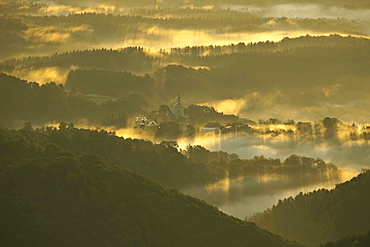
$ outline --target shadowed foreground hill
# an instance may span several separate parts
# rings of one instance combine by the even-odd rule
[[[320,247],[349,247],[347,246],[354,247],[359,247],[370,246],[370,231],[367,231],[367,232],[363,234],[347,236],[342,238],[335,242],[329,242],[323,245],[320,245]]]
[[[292,197],[285,199],[272,208],[259,215],[254,216],[252,219],[259,226],[288,238],[296,240],[311,246],[316,246],[323,243],[341,238],[353,234],[360,234],[366,231],[370,230],[370,213],[369,209],[370,201],[370,170],[367,170],[351,180],[347,182],[337,185],[335,189],[330,191],[324,189],[306,194],[300,194],[293,199]],[[340,240],[337,246],[353,246],[351,245],[340,245]],[[333,245],[324,245],[328,247]],[[369,245],[360,245],[364,247]]]
[[[0,226],[2,233],[0,239],[0,246],[251,246],[256,247],[301,246],[295,243],[290,243],[280,237],[259,228],[253,223],[245,222],[226,215],[204,202],[173,190],[166,189],[150,180],[126,170],[109,164],[97,155],[85,154],[77,157],[53,144],[38,145],[16,132],[3,131],[0,136]]]

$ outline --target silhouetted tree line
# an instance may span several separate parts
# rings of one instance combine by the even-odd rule
[[[199,8],[185,7],[181,8],[175,7],[165,7],[158,8],[150,8],[146,7],[142,8],[134,8],[130,10],[130,15],[138,16],[153,17],[157,17],[165,18],[171,16],[178,18],[190,18],[207,17],[208,19],[227,18],[246,18],[247,16],[252,17],[258,17],[258,13],[256,12],[239,11],[235,10],[218,8],[207,9]]]
[[[192,0],[188,1],[182,0],[164,0],[159,3],[162,8],[152,9],[157,11],[160,13],[165,9],[164,13],[167,13],[167,8],[170,7],[181,8],[188,7],[184,10],[190,9],[195,10],[186,6],[190,6],[188,5],[199,7],[216,5],[213,10],[218,10],[218,7],[223,4],[228,5],[232,4],[235,5],[239,5],[248,7],[250,5],[264,6],[282,4],[320,4],[339,7],[343,7],[348,9],[367,8],[369,5],[360,0],[355,0],[351,2],[351,4],[343,0],[337,1],[338,0],[308,1],[298,0],[294,1],[280,0],[267,0],[262,2],[257,0],[233,0],[229,1],[223,0],[216,3],[209,0],[202,0],[196,1]],[[15,3],[9,0],[4,0],[3,9],[14,9],[14,13],[22,13],[28,8],[18,8],[25,6],[29,8],[38,10],[38,8],[45,6],[49,6],[50,3],[64,5],[73,5],[75,4],[73,0],[55,0],[47,1],[47,5],[41,2],[32,3],[34,2],[17,2]],[[140,7],[145,6],[151,7],[158,5],[158,2],[153,0],[140,0],[136,1],[130,0],[123,2],[117,2],[114,0],[108,0],[104,2],[109,5],[116,5],[119,7]],[[86,4],[86,6],[92,6],[101,4],[100,0],[81,0],[80,5]],[[144,9],[138,13],[146,13]],[[202,9],[194,9],[196,10],[205,11]],[[226,10],[230,11],[232,10],[228,9]],[[174,12],[178,13],[179,11]]]
[[[122,85],[124,90],[133,90],[141,92],[149,92],[146,96],[157,101],[167,102],[180,92],[182,97],[189,102],[203,102],[234,98],[241,98],[250,93],[258,92],[262,94],[281,92],[275,100],[282,104],[294,105],[298,107],[320,105],[320,101],[329,100],[340,103],[345,99],[359,100],[367,98],[365,80],[368,73],[370,44],[369,40],[357,38],[334,35],[327,37],[312,37],[308,36],[294,39],[287,38],[278,43],[268,42],[253,44],[240,44],[227,47],[193,47],[185,48],[160,55],[149,56],[141,47],[133,47],[120,50],[102,50],[79,51],[54,55],[49,57],[30,57],[23,59],[7,60],[0,65],[3,71],[10,73],[16,68],[40,68],[54,66],[68,68],[73,65],[86,69],[72,71],[66,83],[79,89],[79,84],[83,84],[84,92],[97,92],[96,85],[104,93],[113,95],[116,90],[112,92],[108,89],[108,85],[115,84],[116,88]],[[149,72],[154,72],[149,75],[141,76],[131,75],[126,72],[111,72],[102,70]],[[260,103],[257,99],[249,104],[247,110],[258,109]],[[161,67],[168,63],[179,63],[184,65],[169,65]],[[272,47],[268,51],[263,47]]]
[[[75,66],[86,69],[92,69],[96,68],[102,70],[125,71],[125,70],[137,73],[149,72],[158,68],[157,62],[160,58],[153,56],[148,56],[147,51],[141,47],[128,47],[117,50],[101,48],[102,49],[82,50],[78,50],[62,53],[56,53],[50,56],[46,56],[42,57],[38,56],[32,56],[21,59],[10,59],[0,65],[3,71],[12,71],[15,67],[13,66],[19,66],[39,68],[50,67],[56,67],[69,68]]]
[[[302,49],[296,49],[303,47],[322,47],[327,48],[346,49],[351,46],[365,44],[369,42],[366,39],[349,36],[345,37],[335,34],[327,36],[312,36],[308,35],[295,38],[284,37],[280,42],[267,41],[251,42],[246,44],[242,42],[237,44],[221,45],[198,46],[174,47],[169,52],[171,56],[185,57],[186,58],[190,57],[220,55],[239,53],[247,53],[255,51],[268,51],[272,52],[277,51],[291,50],[292,53],[297,53]]]
[[[199,105],[191,104],[185,108],[185,114],[188,118],[188,121],[193,124],[204,124],[211,121],[216,121],[222,123],[232,123],[240,120],[239,117],[232,114],[225,114],[214,109],[215,108],[211,106]]]
[[[311,246],[316,246],[324,243],[330,240],[336,240],[342,237],[353,234],[359,234],[369,230],[370,220],[369,210],[370,200],[369,188],[370,184],[370,170],[365,170],[361,174],[349,181],[336,186],[334,190],[329,191],[324,189],[303,194],[301,193],[294,198],[290,197],[279,201],[276,205],[260,214],[258,214],[251,218],[259,226],[281,235],[287,238],[295,240]],[[329,243],[323,246],[353,246],[348,244],[354,237],[349,237],[337,242],[337,244]],[[367,235],[362,236],[367,240],[363,243],[369,243]]]
[[[330,46],[332,45],[303,46],[293,47],[289,49],[276,51],[252,51],[244,53],[235,53],[218,55],[192,56],[183,55],[179,60],[181,64],[196,66],[204,66],[210,69],[196,69],[170,65],[164,70],[158,70],[157,74],[164,74],[158,78],[162,78],[165,94],[171,94],[176,89],[181,91],[184,98],[207,101],[218,99],[237,98],[243,98],[245,94],[254,92],[269,93],[283,90],[283,95],[278,100],[282,103],[289,102],[295,105],[310,104],[316,104],[325,97],[329,97],[340,102],[344,97],[343,92],[350,93],[353,99],[365,98],[363,91],[355,95],[353,87],[365,89],[361,79],[367,72],[369,49],[370,44],[367,40],[350,39],[358,44],[354,46],[346,45]],[[337,79],[340,75],[347,77],[352,74],[355,80],[349,81],[340,80],[341,90],[337,90],[337,94],[326,96],[317,89],[325,83],[330,88],[339,83]],[[297,91],[302,90],[307,87],[307,93],[298,96]],[[344,40],[348,39],[335,36],[329,39]],[[226,84],[228,90],[224,90]],[[285,42],[281,41],[279,45]]]
[[[155,106],[149,98],[158,99],[154,92],[150,90],[153,80],[150,76],[139,77],[128,73],[101,71],[75,71],[77,79],[67,82],[67,87],[72,87],[70,92],[65,91],[64,86],[51,83],[40,85],[34,82],[29,82],[0,73],[0,123],[5,126],[19,126],[26,122],[32,122],[39,125],[49,122],[58,122],[62,121],[75,122],[85,119],[90,124],[119,128],[132,127],[129,120],[137,116],[146,116]],[[283,121],[273,118],[257,121],[260,126],[256,127],[257,123],[251,120],[218,112],[213,107],[207,106],[190,104],[185,110],[186,118],[160,123],[159,128],[154,128],[153,133],[157,140],[176,140],[180,137],[194,136],[197,130],[192,125],[202,126],[208,122],[219,122],[224,125],[221,129],[221,134],[240,133],[253,136],[268,135],[273,137],[284,135],[291,139],[291,145],[327,143],[331,145],[341,145],[343,141],[349,141],[370,140],[367,126],[360,128],[345,125],[335,118],[327,117],[315,123],[308,122],[304,123],[300,122],[296,123],[292,120]],[[116,99],[111,99],[99,105],[89,99],[84,95],[76,92],[74,83],[77,83],[77,90],[87,93],[101,93],[116,96]],[[282,124],[287,125],[288,129],[280,129],[275,126],[268,126]],[[80,73],[92,74],[79,80]],[[181,129],[185,122],[188,126],[185,130]],[[344,129],[346,137],[338,132]],[[296,131],[291,130],[288,126],[296,127]],[[116,74],[120,75],[121,80],[117,80]],[[167,113],[162,110],[162,114],[169,114],[167,109]],[[85,83],[78,84],[78,80]],[[364,143],[364,149],[368,143]],[[112,80],[110,75],[114,75]],[[99,76],[101,72],[103,76]]]
[[[327,52],[335,48],[335,53],[340,51],[353,50],[362,47],[366,49],[370,42],[366,39],[351,37],[343,37],[338,35],[322,36],[315,37],[308,35],[296,38],[284,38],[281,42],[263,41],[245,44],[241,42],[237,44],[223,45],[197,46],[178,48],[173,48],[169,51],[161,50],[160,55],[151,54],[147,55],[147,50],[140,47],[129,47],[117,50],[107,49],[78,50],[61,53],[57,53],[51,56],[33,56],[21,59],[10,59],[5,61],[2,65],[7,64],[34,68],[53,66],[68,67],[75,65],[81,68],[96,68],[114,70],[127,70],[135,72],[134,70],[150,71],[158,67],[158,62],[167,63],[181,63],[185,65],[198,66],[212,66],[211,61],[219,59],[221,55],[258,52],[265,54],[263,51],[267,52],[286,51],[279,56],[288,55],[290,56],[295,54],[300,56],[322,58],[328,55],[322,54],[316,49],[321,49]],[[18,23],[24,31],[25,26],[20,21],[14,20],[8,20],[4,22],[4,34],[6,31],[6,23]],[[351,56],[361,54],[361,52],[356,52]],[[210,58],[204,61],[206,57]],[[272,55],[268,53],[265,55]]]
[[[110,162],[156,180],[162,184],[171,186],[182,187],[193,185],[203,185],[227,178],[243,178],[246,182],[256,176],[267,176],[271,175],[284,177],[287,183],[283,186],[292,187],[301,186],[325,181],[338,179],[341,175],[341,171],[335,166],[320,159],[315,159],[293,155],[282,162],[278,159],[267,159],[263,157],[256,157],[252,159],[239,159],[237,155],[220,151],[212,152],[200,146],[189,146],[184,150],[178,150],[177,142],[169,141],[163,141],[157,144],[148,141],[133,139],[126,139],[115,136],[115,132],[108,132],[104,130],[77,129],[73,125],[62,122],[58,128],[52,127],[33,128],[28,124],[18,131],[41,146],[52,143],[77,155],[85,153],[95,153]]]
[[[369,246],[370,244],[370,231],[364,232],[366,233],[356,235],[352,235],[341,238],[338,240],[334,242],[332,241],[330,241],[327,243],[319,246],[322,247],[348,247],[346,246],[356,247]]]
[[[4,15],[0,17],[0,22],[9,24],[3,25],[4,31],[2,37],[3,44],[1,51],[8,53],[1,53],[0,58],[5,59],[25,54],[36,55],[42,53],[64,52],[71,49],[82,49],[87,46],[100,47],[106,44],[119,44],[129,40],[141,39],[146,40],[161,40],[163,35],[168,29],[175,30],[198,30],[213,31],[219,34],[245,32],[264,32],[289,29],[290,30],[312,30],[317,32],[342,33],[346,30],[347,34],[365,35],[362,22],[355,20],[349,20],[344,18],[330,19],[321,18],[317,19],[299,18],[289,19],[285,17],[265,17],[257,16],[248,12],[238,12],[238,14],[230,14],[234,11],[211,11],[211,15],[205,9],[203,14],[199,14],[199,10],[193,10],[194,14],[180,17],[176,16],[168,17],[170,13],[160,18],[156,15],[138,15],[137,11],[129,15],[118,15],[98,13],[89,13],[62,15],[44,15],[24,14]],[[158,34],[150,32],[151,28],[159,28]],[[19,25],[14,25],[14,21],[22,25],[22,32],[19,32]],[[33,11],[25,7],[24,11]],[[12,12],[12,9],[2,10]]]
[[[349,8],[359,8],[363,7],[365,8],[370,6],[361,0],[356,0],[348,4],[348,2],[344,0],[326,0],[320,1],[316,0],[312,1],[304,0],[297,0],[293,1],[283,0],[267,0],[263,1],[255,0],[233,0],[229,1],[223,0],[216,3],[220,4],[225,4],[246,5],[250,5],[265,6],[281,4],[316,4],[331,5]],[[196,0],[198,1],[193,0],[187,1],[189,0],[177,0],[176,3],[180,5],[188,6],[190,4],[197,6],[214,5],[215,2],[211,0]],[[164,4],[173,2],[173,0],[163,0]]]
[[[37,14],[40,10],[41,8],[49,6],[45,3],[39,2],[34,3],[26,2],[9,2],[3,1],[3,3],[0,3],[0,13],[8,15],[12,14],[13,15],[17,14],[18,15],[23,14],[21,15],[28,14]]]

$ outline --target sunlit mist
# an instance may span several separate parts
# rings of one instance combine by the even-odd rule
[[[36,82],[40,84],[46,84],[44,83],[54,82],[58,84],[64,84],[67,79],[69,71],[73,69],[77,69],[77,67],[73,66],[70,68],[53,67],[37,68],[37,69],[30,67],[32,68],[16,68],[10,73],[13,75],[22,79],[24,79],[32,82]]]

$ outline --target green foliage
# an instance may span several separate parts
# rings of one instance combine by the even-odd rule
[[[204,124],[211,121],[216,121],[222,123],[230,123],[238,121],[239,119],[237,116],[224,114],[217,111],[212,107],[201,105],[196,105],[192,104],[185,108],[185,115],[188,116],[190,122],[196,124]]]
[[[232,246],[257,246],[266,247],[301,246],[290,242],[259,228],[255,224],[241,221],[222,213],[215,208],[197,199],[182,194],[174,190],[168,190],[148,179],[108,163],[96,154],[84,154],[76,156],[54,144],[46,144],[42,147],[16,131],[0,129],[0,145],[12,151],[0,154],[0,225],[2,231],[0,246],[190,246],[224,246],[228,244]],[[76,131],[69,126],[61,126],[60,131],[67,135],[69,130]],[[24,146],[34,150],[43,150],[36,152],[20,152]],[[173,145],[162,143],[163,147],[174,149]],[[97,134],[91,131],[90,135]]]
[[[251,218],[259,226],[286,237],[306,244],[309,246],[316,246],[331,240],[335,240],[348,235],[361,233],[369,229],[370,221],[370,217],[368,207],[370,204],[370,195],[368,189],[370,185],[370,171],[367,170],[351,180],[342,184],[337,185],[335,189],[330,191],[324,189],[304,194],[301,193],[294,198],[291,197],[279,202],[270,209]],[[353,236],[337,242],[338,246],[353,246],[348,244],[353,240]],[[331,242],[323,246],[337,246]],[[368,234],[363,236],[365,242],[367,238]]]
[[[116,100],[109,100],[101,105],[98,105],[85,96],[74,91],[68,92],[64,89],[63,85],[57,85],[51,82],[43,85],[33,82],[29,82],[10,76],[0,73],[0,124],[4,126],[16,126],[20,123],[29,122],[40,125],[46,122],[75,121],[86,119],[91,123],[106,126],[113,126],[117,128],[127,127],[127,123],[128,119],[136,114],[145,114],[148,110],[150,104],[148,99],[141,94],[129,91],[125,92],[123,96]]]
[[[369,246],[370,244],[370,231],[367,231],[366,233],[355,235],[347,236],[340,239],[334,242],[332,241],[322,245],[319,246],[322,247],[358,247]]]
[[[176,140],[180,137],[180,128],[178,124],[174,122],[170,121],[172,122],[161,122],[156,130],[155,134],[155,138],[161,139]]]
[[[315,159],[293,155],[282,162],[278,159],[267,159],[262,156],[249,159],[242,160],[236,155],[220,151],[212,152],[200,146],[188,146],[186,150],[178,150],[176,142],[170,141],[154,144],[148,141],[132,139],[126,139],[118,137],[112,132],[108,132],[104,130],[91,130],[74,128],[72,124],[61,122],[59,129],[50,127],[36,129],[25,132],[25,128],[18,131],[19,139],[23,135],[44,147],[50,149],[49,153],[54,157],[59,157],[63,152],[53,146],[56,145],[76,155],[92,152],[121,167],[126,168],[155,180],[164,185],[180,188],[211,183],[227,178],[243,178],[240,183],[249,184],[251,180],[257,179],[261,176],[276,177],[285,180],[275,184],[274,189],[292,188],[340,178],[341,172],[337,167],[320,159]],[[170,134],[174,135],[178,134],[178,124],[171,122],[163,124],[156,134],[162,134],[161,139],[166,139]],[[28,153],[32,156],[38,152],[30,150],[27,144],[17,149]],[[11,141],[6,141],[2,149],[6,153],[14,153],[11,149],[13,144],[7,145]],[[2,130],[3,135],[7,137],[7,131]],[[159,132],[166,127],[167,131]],[[23,138],[26,144],[27,139]]]
[[[328,101],[344,105],[354,100],[367,100],[366,82],[370,79],[368,74],[370,43],[368,39],[331,35],[327,37],[318,37],[306,36],[293,39],[285,38],[279,42],[263,42],[246,44],[242,43],[223,46],[202,46],[179,48],[175,48],[170,51],[157,54],[146,53],[142,48],[133,47],[120,50],[106,50],[108,49],[78,51],[42,57],[31,57],[23,59],[3,61],[2,66],[6,71],[12,68],[40,68],[56,66],[66,68],[77,66],[82,69],[71,71],[67,80],[66,87],[77,91],[109,95],[117,97],[121,97],[133,92],[138,92],[157,102],[166,102],[179,93],[190,104],[194,102],[207,102],[235,98],[246,98],[245,108],[240,109],[253,114],[272,106],[266,104],[266,97],[272,96],[270,105],[277,102],[283,106],[296,107],[320,107]],[[150,75],[138,76],[131,73],[150,73],[158,69]],[[201,67],[196,70],[192,67]],[[183,65],[173,65],[175,63]]]
[[[38,123],[36,124],[44,123],[48,121],[57,121],[77,119],[83,117],[90,117],[97,113],[98,109],[97,105],[90,101],[80,95],[67,94],[62,85],[57,85],[53,82],[43,85],[33,82],[29,83],[20,79],[0,73],[0,124],[5,125],[14,125],[17,121]]]
[[[103,119],[101,125],[104,126],[111,126],[119,128],[126,128],[127,126],[128,116],[125,112],[121,111],[117,112],[114,112],[106,115]]]
[[[143,77],[139,76],[136,76],[129,72],[117,72],[102,70],[91,70],[74,70],[69,73],[68,79],[65,85],[68,90],[73,88],[77,91],[87,94],[97,94],[110,96],[114,97],[118,97],[127,96],[131,92],[140,92],[148,95],[150,91],[153,86],[153,82],[152,78],[148,75]]]

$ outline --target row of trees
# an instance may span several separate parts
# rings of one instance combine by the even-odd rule
[[[199,66],[198,57],[210,57],[215,59],[215,56],[238,53],[246,53],[268,51],[281,51],[290,50],[280,55],[295,54],[306,57],[309,56],[317,57],[321,51],[315,51],[320,48],[327,51],[337,48],[336,52],[353,48],[367,48],[369,41],[366,39],[351,37],[343,37],[335,34],[328,36],[310,36],[308,35],[296,38],[285,38],[278,42],[266,41],[262,41],[255,43],[250,43],[246,44],[242,42],[237,44],[221,45],[198,46],[174,47],[169,51],[161,50],[160,54],[148,54],[149,50],[139,47],[128,47],[116,50],[103,48],[99,49],[69,51],[48,56],[32,56],[19,59],[10,59],[3,63],[2,66],[6,64],[17,66],[38,68],[55,66],[68,68],[74,65],[83,68],[92,69],[90,68],[113,70],[127,70],[135,72],[135,68],[145,71],[149,71],[155,69],[159,59],[163,63],[173,63],[183,61],[189,61],[183,65]],[[7,30],[13,29],[17,32],[25,31],[27,28],[23,23],[15,19],[8,19],[3,22],[1,27],[4,35],[7,34]],[[309,49],[302,50],[302,47],[308,47]],[[8,25],[13,26],[11,29]]]
[[[53,143],[77,155],[92,152],[104,158],[108,161],[154,179],[162,184],[179,187],[184,187],[192,185],[204,185],[224,179],[243,178],[247,181],[257,176],[283,176],[286,181],[292,181],[281,186],[290,187],[300,186],[338,179],[341,175],[341,171],[335,166],[320,159],[315,159],[293,155],[282,162],[278,159],[267,159],[263,157],[256,157],[252,159],[242,160],[235,154],[230,154],[220,151],[212,152],[200,146],[189,146],[184,150],[178,150],[177,142],[169,141],[164,141],[158,144],[143,140],[123,139],[103,130],[76,129],[72,124],[61,123],[59,129],[51,127],[33,129],[29,125],[20,130],[21,133],[42,146],[48,143]]]
[[[364,34],[363,24],[359,20],[337,19],[310,19],[296,18],[292,20],[284,17],[257,17],[247,12],[240,12],[236,15],[232,14],[225,15],[223,11],[215,11],[210,15],[206,13],[201,15],[195,10],[193,16],[161,18],[148,15],[119,15],[91,13],[62,15],[58,16],[12,15],[4,15],[0,17],[2,34],[0,37],[3,42],[0,59],[10,58],[24,54],[42,54],[75,49],[82,49],[87,46],[92,47],[100,47],[106,44],[121,44],[127,41],[139,40],[156,41],[166,41],[166,30],[190,30],[197,31],[202,30],[212,33],[216,30],[217,34],[248,32],[265,32],[282,30],[311,30],[317,32]],[[17,31],[22,24],[22,32]],[[158,32],[151,32],[159,28]]]
[[[224,0],[217,3],[220,4],[225,4],[244,5],[248,6],[249,5],[259,5],[266,6],[280,4],[289,4],[293,3],[298,4],[319,4],[339,6],[346,6],[346,8],[356,8],[356,6],[361,7],[369,7],[363,1],[359,0],[352,1],[350,6],[345,0],[338,0],[340,1],[332,0],[315,1],[301,0],[290,1],[284,0],[266,0],[262,2],[257,0],[234,0],[228,1]],[[191,0],[189,1],[179,0],[174,1],[178,4],[182,4],[186,6],[190,4],[197,6],[203,6],[216,4],[210,0],[198,0],[200,1]],[[164,0],[163,3],[171,3],[175,0]]]
[[[69,68],[76,65],[82,69],[70,73],[67,84],[87,92],[94,92],[99,91],[110,95],[124,91],[139,91],[157,102],[167,102],[180,92],[182,97],[189,103],[202,102],[233,98],[243,98],[248,94],[251,98],[242,110],[246,112],[256,113],[267,107],[271,107],[263,97],[270,94],[274,101],[288,107],[321,107],[324,101],[330,100],[336,104],[347,104],[349,100],[367,100],[366,86],[363,82],[368,80],[368,76],[370,41],[363,39],[333,35],[328,37],[304,37],[296,39],[285,39],[278,43],[268,42],[257,44],[237,45],[238,52],[229,53],[234,47],[191,47],[151,56],[141,48],[128,48],[121,50],[98,50],[82,51],[59,54],[48,57],[31,57],[24,59],[5,61],[0,67],[10,73],[17,70],[34,68],[57,67]],[[133,71],[137,74],[151,73],[144,76],[132,75],[126,72],[111,72],[105,70],[126,71]],[[113,84],[117,86],[113,92],[108,89]],[[174,65],[162,66],[169,63],[178,63],[186,65]],[[272,46],[271,51],[263,51],[266,46]],[[203,53],[208,55],[199,55]]]

